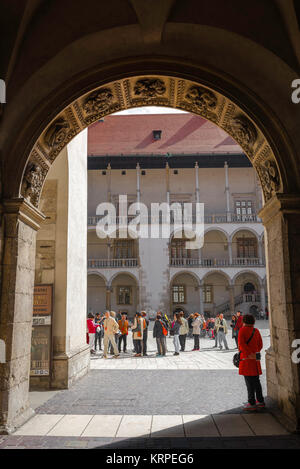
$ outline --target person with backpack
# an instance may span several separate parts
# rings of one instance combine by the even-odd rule
[[[243,316],[243,325],[240,329],[238,337],[238,345],[240,354],[239,361],[239,375],[244,376],[248,394],[248,402],[244,405],[243,410],[248,411],[253,411],[259,408],[264,408],[265,404],[259,376],[262,374],[260,359],[260,353],[263,347],[261,335],[258,329],[254,328],[255,320],[254,316],[248,314]]]
[[[121,353],[121,349],[122,343],[123,341],[123,352],[126,353],[127,345],[127,340],[129,325],[127,318],[127,314],[126,313],[122,313],[121,319],[118,320],[119,329],[120,333],[119,337],[118,346],[119,353]]]
[[[157,339],[156,340],[157,346],[158,353],[157,351],[157,356],[166,356],[166,337],[168,333],[168,331],[167,326],[165,321],[163,321],[162,316],[160,312],[158,312],[156,316],[156,317],[153,329],[153,338]]]

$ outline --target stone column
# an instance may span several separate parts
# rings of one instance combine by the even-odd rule
[[[260,298],[261,308],[264,313],[265,313],[265,306],[266,308],[265,299],[265,288],[263,284],[262,283],[260,290]]]
[[[232,265],[233,260],[232,251],[232,241],[231,238],[228,242],[228,253],[229,261],[229,265]]]
[[[258,250],[259,264],[262,265],[263,265],[263,256],[262,241],[263,240],[259,239],[258,244]]]
[[[108,287],[106,290],[106,310],[111,310],[111,287]]]
[[[292,430],[300,430],[300,365],[292,362],[292,354],[295,350],[292,346],[293,341],[300,338],[300,214],[300,195],[278,194],[269,200],[259,214],[263,221],[266,231],[266,255],[268,290],[269,296],[271,345],[267,352],[266,360],[267,366],[267,383],[268,395],[277,402]]]
[[[203,290],[204,286],[202,285],[203,284],[199,285],[199,291],[200,307],[200,314],[204,314],[204,307],[203,294]]]
[[[5,363],[0,363],[0,434],[6,434],[12,432],[15,428],[23,424],[34,413],[29,404],[29,382],[31,350],[33,295],[35,268],[36,234],[40,224],[45,218],[39,211],[23,198],[12,200],[4,201],[2,208],[4,228],[4,241],[2,271],[1,306],[0,319],[0,339],[5,343],[6,349]]]
[[[230,201],[229,184],[228,169],[228,165],[226,161],[224,165],[225,173],[225,186],[226,204],[226,217],[228,222],[232,221],[231,220],[230,205]]]
[[[166,201],[169,205],[170,203],[170,185],[169,181],[170,177],[169,170],[169,165],[170,164],[166,163]]]
[[[228,286],[229,290],[229,300],[231,313],[234,314],[235,308],[234,291],[234,285],[230,285]]]
[[[75,137],[57,158],[48,174],[58,178],[57,216],[56,223],[56,250],[54,291],[53,334],[53,351],[51,387],[59,389],[69,388],[74,382],[88,372],[90,363],[90,356],[89,347],[86,343],[87,265],[86,259],[87,239],[86,218],[87,196],[87,129]]]

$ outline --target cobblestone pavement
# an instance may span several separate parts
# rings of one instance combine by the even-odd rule
[[[296,448],[300,448],[300,441],[297,436],[289,434],[266,409],[250,415],[244,415],[241,410],[241,405],[246,399],[246,390],[243,378],[238,375],[238,371],[232,364],[232,357],[235,352],[233,339],[228,338],[229,351],[212,349],[214,342],[208,339],[201,339],[201,352],[182,352],[179,357],[173,355],[172,338],[168,339],[168,354],[166,358],[156,358],[155,342],[149,331],[148,357],[132,358],[132,352],[116,360],[111,358],[103,360],[100,354],[92,359],[91,372],[75,384],[71,389],[49,393],[49,399],[41,398],[35,393],[32,397],[39,403],[35,406],[37,415],[22,427],[13,435],[0,438],[0,448],[144,448]],[[269,332],[265,321],[257,323],[264,339],[264,351],[269,345]],[[193,341],[187,340],[187,350],[191,350]],[[265,372],[262,377],[263,388],[266,393]],[[129,351],[132,345],[129,339]]]

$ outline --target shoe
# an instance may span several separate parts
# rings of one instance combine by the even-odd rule
[[[199,350],[195,348],[193,349],[192,350],[192,351],[196,351]]]
[[[246,411],[253,411],[257,409],[257,406],[255,405],[249,404],[251,403],[247,403],[243,406],[243,410]]]
[[[109,358],[105,355],[103,355],[103,358],[105,359]]]
[[[176,356],[180,355],[179,352],[176,352],[172,355]]]
[[[256,406],[259,408],[265,408],[265,402],[262,402],[256,401]]]
[[[113,358],[119,358],[119,353],[118,355],[114,355]]]

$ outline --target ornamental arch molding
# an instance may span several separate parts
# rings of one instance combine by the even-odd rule
[[[260,128],[246,113],[241,107],[219,92],[205,85],[184,78],[155,74],[143,75],[115,80],[86,93],[72,102],[59,113],[48,125],[36,141],[27,161],[19,191],[21,196],[38,208],[42,188],[50,167],[64,147],[79,133],[91,124],[108,115],[131,108],[145,106],[164,106],[184,110],[200,116],[214,123],[230,135],[241,147],[250,160],[256,170],[261,182],[265,201],[269,200],[275,193],[283,192],[283,184],[276,158],[270,144]]]

